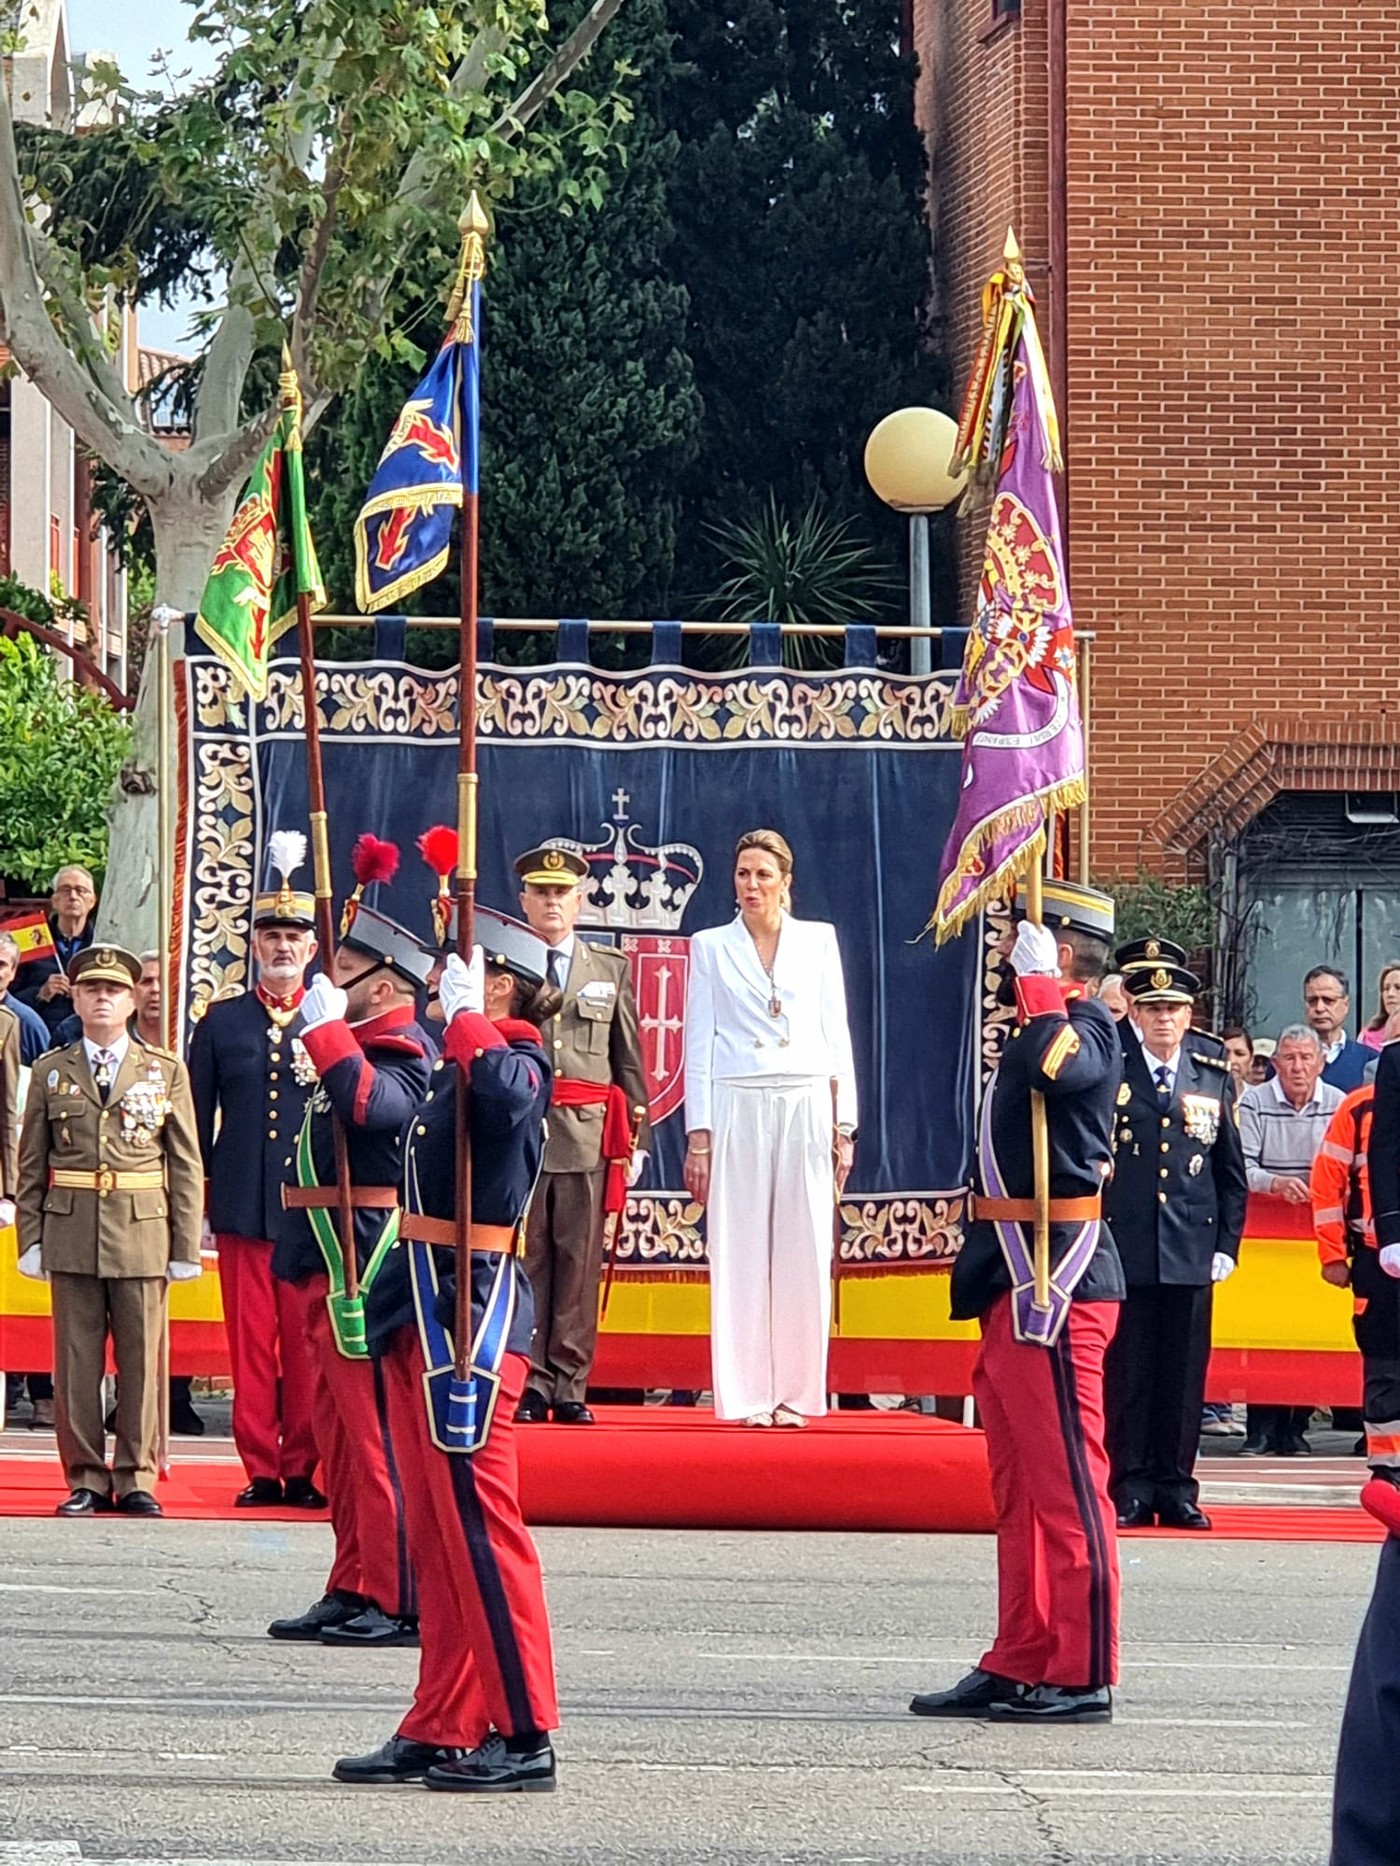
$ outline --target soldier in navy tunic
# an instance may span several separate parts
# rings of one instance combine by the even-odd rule
[[[983,1101],[972,1221],[952,1275],[952,1315],[980,1320],[982,1339],[972,1383],[986,1437],[997,1529],[998,1621],[995,1641],[971,1672],[950,1689],[917,1695],[910,1707],[918,1716],[1100,1724],[1112,1717],[1111,1687],[1117,1679],[1119,1574],[1103,1438],[1102,1369],[1123,1296],[1122,1268],[1101,1209],[1102,1190],[1111,1168],[1111,1127],[1122,1064],[1116,1025],[1094,993],[1113,928],[1113,902],[1092,889],[1046,881],[1044,927],[1022,926],[1013,951],[1018,1019]],[[1034,1128],[1037,1097],[1045,1107],[1049,1161],[1050,1307],[1035,1308],[1033,1262],[1035,1218]]]
[[[298,1291],[315,1368],[314,1417],[336,1538],[335,1560],[324,1596],[303,1614],[274,1622],[268,1631],[274,1638],[360,1646],[417,1645],[416,1593],[404,1522],[402,1486],[389,1429],[382,1380],[375,1362],[338,1332],[335,1297],[343,1282],[332,1110],[343,1124],[351,1179],[356,1257],[362,1295],[373,1289],[373,1261],[397,1225],[402,1133],[428,1087],[436,1046],[416,1021],[415,996],[430,975],[433,959],[412,934],[377,912],[361,906],[333,958],[334,980],[318,976],[303,1003],[303,1042],[319,1076],[294,1153],[297,1184],[289,1186],[272,1271]]]
[[[1198,981],[1185,967],[1165,958],[1124,966],[1124,985],[1134,1011],[1120,1026],[1125,1071],[1115,1120],[1115,1168],[1106,1203],[1127,1280],[1127,1299],[1108,1360],[1106,1388],[1112,1490],[1120,1527],[1165,1526],[1208,1531],[1194,1474],[1211,1340],[1212,1287],[1234,1271],[1244,1223],[1248,1187],[1235,1108],[1235,1086],[1227,1062],[1188,1025]]]
[[[287,1503],[306,1508],[325,1507],[326,1499],[312,1484],[318,1456],[312,1413],[313,1374],[300,1301],[272,1272],[273,1247],[283,1221],[282,1188],[293,1176],[292,1151],[315,1075],[301,1040],[305,971],[315,953],[313,897],[291,888],[287,870],[278,889],[257,897],[252,947],[259,977],[252,991],[211,1004],[193,1032],[189,1066],[206,1177],[208,1227],[217,1251],[233,1384],[232,1434],[250,1482],[234,1501],[245,1509]]]
[[[538,1026],[558,1008],[559,992],[545,983],[546,947],[528,928],[481,910],[477,922],[482,941],[470,972],[457,958],[448,960],[441,995],[449,1021],[442,1060],[405,1139],[403,1238],[370,1296],[370,1341],[383,1372],[393,1438],[400,1459],[411,1553],[419,1579],[421,1658],[415,1701],[394,1735],[376,1752],[336,1763],[335,1778],[355,1785],[425,1780],[430,1788],[463,1792],[541,1792],[554,1788],[555,1766],[549,1734],[559,1723],[552,1646],[538,1554],[519,1512],[515,1411],[528,1373],[535,1310],[519,1249],[528,1204],[540,1170],[552,1071]],[[473,1366],[491,1362],[490,1422],[483,1441],[471,1452],[444,1449],[444,1420],[431,1413],[425,1398],[424,1370],[451,1366],[455,1317],[456,1109],[463,1082],[470,1097]]]

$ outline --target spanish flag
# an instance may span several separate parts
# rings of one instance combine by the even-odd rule
[[[54,956],[56,951],[45,914],[40,912],[1,924],[0,930],[10,935],[19,947],[20,964],[40,958]]]

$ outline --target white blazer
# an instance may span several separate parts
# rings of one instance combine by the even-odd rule
[[[687,1132],[713,1127],[713,1082],[765,1076],[809,1076],[837,1080],[837,1119],[854,1126],[857,1120],[857,1097],[841,960],[834,927],[830,923],[798,920],[784,913],[771,984],[740,916],[728,925],[702,931],[690,940],[685,1029],[685,1116]],[[782,1006],[780,1017],[771,1017],[768,1009],[774,991]]]

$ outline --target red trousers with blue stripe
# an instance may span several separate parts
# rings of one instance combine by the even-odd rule
[[[506,1354],[499,1398],[487,1442],[472,1456],[443,1454],[429,1436],[423,1384],[424,1362],[416,1329],[402,1328],[392,1338],[382,1366],[393,1439],[400,1460],[411,1553],[420,1591],[420,1671],[414,1700],[398,1734],[422,1743],[473,1748],[494,1728],[506,1736],[555,1729],[559,1722],[551,1636],[538,1551],[520,1513],[514,1415],[530,1368],[526,1355]]]
[[[412,1617],[418,1610],[399,1465],[390,1431],[382,1373],[376,1362],[342,1356],[336,1347],[326,1303],[328,1278],[314,1275],[293,1286],[301,1299],[304,1330],[313,1372],[312,1418],[335,1535],[335,1557],[326,1590],[361,1594],[393,1617]]]
[[[1119,1582],[1115,1512],[1108,1493],[1109,1469],[1104,1440],[1103,1361],[1118,1321],[1119,1303],[1075,1302],[1054,1349],[1019,1343],[1014,1336],[1009,1295],[1002,1295],[984,1317],[973,1389],[985,1431],[997,1528],[998,1574],[998,1629],[994,1644],[979,1662],[982,1669],[1023,1683],[1100,1687],[1117,1682]]]

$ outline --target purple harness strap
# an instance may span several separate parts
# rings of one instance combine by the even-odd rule
[[[1100,1220],[1094,1219],[1083,1223],[1058,1264],[1052,1267],[1048,1307],[1042,1310],[1035,1303],[1033,1250],[1026,1238],[1033,1237],[1033,1228],[1008,1221],[993,1221],[993,1227],[1010,1276],[1014,1335],[1017,1341],[1049,1348],[1056,1343],[1068,1317],[1073,1293],[1089,1266],[1098,1244]],[[1000,1072],[995,1072],[985,1095],[980,1124],[978,1154],[983,1186],[990,1197],[1005,1198],[1010,1195],[992,1143],[992,1111]]]

